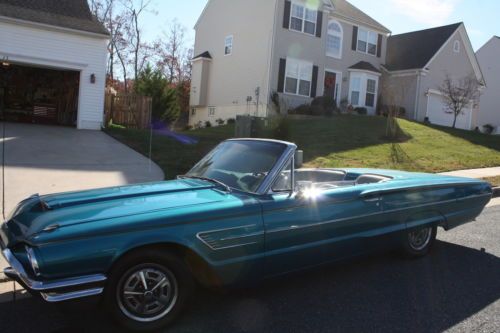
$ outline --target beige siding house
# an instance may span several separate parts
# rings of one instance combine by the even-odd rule
[[[301,0],[255,0],[250,7],[246,0],[210,0],[196,25],[195,57],[193,63],[190,125],[200,125],[208,120],[214,125],[217,119],[225,120],[242,114],[268,116],[273,112],[271,96],[278,92],[285,110],[311,102],[314,97],[327,95],[334,98],[337,103],[367,108],[368,114],[376,114],[378,104],[393,104],[405,107],[407,118],[448,126],[453,122],[438,90],[447,74],[456,79],[473,74],[482,83],[483,78],[465,29],[462,23],[399,35],[391,36],[388,29],[345,0],[322,0],[313,2]],[[472,103],[459,118],[457,127],[473,129],[477,122],[478,103]]]
[[[383,66],[383,93],[384,103],[397,105],[405,107],[408,118],[420,121],[426,120],[434,124],[445,126],[452,126],[454,118],[453,114],[444,104],[439,88],[447,76],[456,81],[471,75],[475,77],[480,83],[484,83],[483,75],[474,53],[463,22],[451,25],[391,36],[388,41],[388,46],[386,62]],[[474,129],[477,125],[478,105],[477,101],[466,107],[457,119],[457,127],[464,129]]]
[[[344,100],[355,106],[365,106],[371,114],[375,114],[381,74],[381,65],[385,60],[387,38],[390,31],[345,0],[321,0],[312,7],[310,1],[255,0],[250,7],[246,0],[210,0],[195,26],[196,33],[192,83],[190,124],[195,125],[209,120],[213,125],[217,119],[235,118],[239,114],[266,116],[271,113],[270,102],[271,95],[276,92],[282,96],[288,107],[309,103],[314,97],[329,94],[339,103]],[[256,25],[255,17],[259,18]]]
[[[492,125],[495,129],[495,134],[500,134],[500,37],[494,36],[476,52],[477,57],[485,76],[486,88],[483,92],[481,99],[480,109],[478,117],[478,125],[481,130],[484,125]]]

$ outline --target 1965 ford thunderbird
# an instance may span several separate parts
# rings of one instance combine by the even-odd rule
[[[369,252],[379,248],[398,247],[409,256],[422,256],[428,252],[436,236],[437,226],[448,230],[475,219],[492,197],[490,184],[477,180],[428,174],[374,169],[301,169],[301,153],[293,143],[272,140],[236,139],[222,142],[187,173],[176,180],[155,183],[41,196],[35,195],[21,202],[2,225],[0,233],[2,252],[11,267],[4,270],[5,274],[48,302],[57,302],[84,297],[99,295],[117,321],[129,329],[142,330],[156,329],[172,322],[187,302],[196,283],[207,285],[237,285]]]

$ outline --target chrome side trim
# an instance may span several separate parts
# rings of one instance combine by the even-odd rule
[[[102,282],[107,279],[105,275],[99,274],[77,277],[62,279],[46,282],[31,279],[28,275],[19,261],[15,257],[9,249],[4,249],[2,252],[7,261],[12,266],[4,270],[5,275],[12,278],[15,277],[19,278],[29,289],[37,291],[43,291],[63,288],[72,287],[94,283]]]
[[[343,218],[314,223],[303,225],[296,225],[284,227],[266,231],[267,234],[281,232],[296,230],[321,226],[334,223],[341,222],[353,219],[364,218],[381,214],[392,213],[411,209],[420,208],[441,204],[451,203],[455,203],[460,200],[464,200],[474,198],[488,196],[492,196],[489,194],[482,194],[478,195],[473,195],[466,197],[457,199],[453,199],[440,201],[430,203],[407,207],[394,209],[390,210],[381,210],[374,213],[364,214]]]
[[[40,293],[43,299],[48,302],[59,302],[68,300],[75,299],[92,296],[99,295],[103,292],[103,288],[95,288],[91,289],[81,290],[77,291],[58,294],[59,293]]]
[[[209,248],[214,251],[228,249],[256,244],[258,243],[257,241],[231,245],[225,246],[215,246],[211,244],[205,239],[202,237],[205,235],[209,235],[209,234],[233,230],[243,229],[253,227],[258,227],[257,223],[252,225],[246,225],[238,227],[234,227],[228,228],[205,231],[200,232],[196,234],[196,238]],[[265,231],[260,231],[247,234],[235,236],[225,237],[226,238],[217,239],[217,241],[228,241],[252,237],[260,236],[264,235]]]

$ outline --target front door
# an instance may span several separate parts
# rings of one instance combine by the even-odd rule
[[[328,96],[331,97],[338,102],[337,99],[337,74],[335,73],[326,71],[325,73],[324,90],[324,96]]]

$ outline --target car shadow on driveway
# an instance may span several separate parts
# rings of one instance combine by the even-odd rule
[[[484,309],[500,298],[500,258],[486,252],[441,241],[437,241],[431,254],[424,258],[408,261],[391,254],[375,256],[308,271],[273,280],[252,288],[222,292],[203,290],[198,291],[184,314],[168,332],[375,332],[441,332],[465,320],[483,309],[481,320],[488,321],[495,318],[494,309]],[[7,304],[0,304],[0,332],[9,330],[20,332],[35,330],[39,332],[123,332],[108,321],[105,313],[84,303],[65,305],[46,305],[33,299]]]

